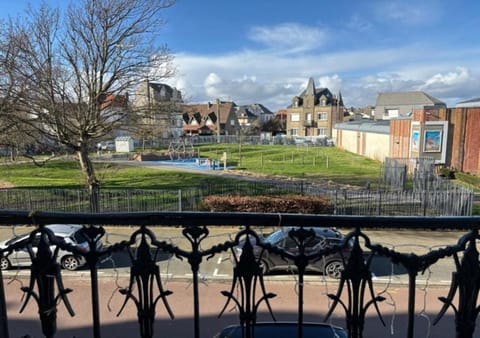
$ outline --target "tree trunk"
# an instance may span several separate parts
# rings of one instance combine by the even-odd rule
[[[94,168],[91,160],[88,154],[86,147],[82,147],[78,152],[77,150],[77,155],[79,159],[82,171],[85,177],[89,194],[91,212],[99,212],[99,192],[100,184],[96,177]]]

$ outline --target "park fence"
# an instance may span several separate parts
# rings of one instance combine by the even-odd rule
[[[331,200],[336,215],[357,215],[380,216],[400,215],[423,216],[468,216],[472,214],[474,196],[472,191],[461,187],[444,190],[402,191],[358,190],[330,190],[321,188],[303,181],[297,181],[273,182],[239,181],[231,183],[217,183],[188,188],[164,190],[156,189],[102,189],[98,190],[99,212],[137,212],[160,211],[200,211],[204,210],[202,203],[204,197],[213,195],[276,196],[294,194],[325,197]],[[62,212],[90,212],[89,193],[84,189],[0,189],[0,209],[9,210],[38,210]]]

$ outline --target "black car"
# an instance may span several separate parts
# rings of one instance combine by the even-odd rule
[[[337,230],[330,228],[311,228],[316,235],[307,239],[305,250],[305,254],[309,255],[317,252],[323,249],[342,245],[345,237]],[[256,245],[255,240],[250,236],[250,241],[253,245],[255,257],[261,262],[264,274],[273,271],[288,271],[296,268],[293,261],[276,253],[267,251]],[[343,267],[343,260],[340,252],[336,252],[313,261],[306,267],[306,271],[322,273],[333,278],[340,278]],[[280,248],[293,255],[299,255],[299,250],[295,241],[289,236],[289,232],[296,228],[290,227],[286,227],[272,233],[266,237],[262,238],[262,241],[276,247]],[[243,242],[234,250],[238,260],[242,252]],[[343,255],[348,255],[351,246],[347,246],[343,251]],[[310,231],[310,228],[305,229]]]
[[[254,333],[254,338],[267,338],[265,337],[285,338],[296,337],[298,332],[298,324],[295,322],[266,322],[255,324]],[[342,328],[324,323],[303,323],[303,338],[348,338],[346,331]],[[214,336],[214,338],[242,338],[242,326],[238,325],[230,325]]]

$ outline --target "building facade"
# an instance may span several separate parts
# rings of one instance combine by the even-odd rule
[[[332,129],[335,124],[343,121],[344,111],[343,101],[340,95],[337,97],[330,92],[328,88],[316,88],[313,80],[311,77],[308,82],[307,87],[300,95],[296,96],[292,99],[292,103],[287,109],[287,137],[312,138],[332,138]]]
[[[181,105],[183,101],[181,92],[175,88],[170,87],[169,85],[147,80],[140,84],[136,91],[133,103],[134,111],[138,118],[136,123],[142,133],[150,133],[155,138],[166,139],[179,137],[183,134],[182,123],[182,114]]]
[[[389,158],[390,130],[390,121],[358,120],[360,121],[354,121],[336,124],[334,128],[335,144],[337,147],[378,161],[383,162],[387,156]]]
[[[412,116],[414,110],[419,109],[431,109],[435,110],[437,109],[446,108],[446,104],[443,102],[421,91],[412,91],[408,92],[386,92],[378,94],[375,109],[374,120],[386,120],[398,118],[404,118]]]
[[[184,105],[182,106],[183,114],[183,130],[185,134],[190,135],[237,135],[240,131],[240,127],[236,112],[236,104],[233,102],[228,102],[217,100],[216,103],[194,104]]]

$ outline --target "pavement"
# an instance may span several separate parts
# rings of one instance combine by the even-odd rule
[[[102,337],[140,337],[134,304],[130,301],[123,312],[117,316],[125,297],[119,293],[119,288],[129,285],[127,277],[117,279],[101,279],[99,287],[101,326]],[[168,316],[163,304],[159,302],[156,308],[155,337],[182,337],[189,338],[194,336],[193,311],[192,296],[193,292],[192,283],[172,280],[166,281],[165,288],[174,293],[167,298],[175,317],[172,321]],[[391,286],[379,285],[376,290],[388,299],[379,305],[386,326],[382,325],[372,306],[367,313],[364,336],[369,338],[406,337],[407,319],[407,288],[403,286]],[[90,291],[88,280],[67,277],[64,281],[65,286],[74,290],[68,296],[76,315],[70,318],[63,304],[59,303],[58,314],[58,334],[54,337],[92,337]],[[455,337],[452,311],[448,312],[437,325],[433,326],[432,323],[441,306],[438,296],[447,296],[447,288],[428,287],[416,289],[415,322],[415,337]],[[200,286],[200,327],[201,337],[211,337],[224,326],[238,322],[238,312],[231,303],[222,317],[218,318],[226,298],[219,292],[230,289],[230,283],[214,281],[204,281]],[[42,337],[38,317],[36,305],[31,301],[22,314],[17,313],[23,301],[20,285],[24,285],[28,282],[22,278],[6,280],[6,288],[10,337],[22,337],[28,334],[32,337]],[[274,292],[277,296],[270,301],[276,319],[296,321],[298,317],[297,284],[282,282],[266,282],[267,292]],[[305,283],[304,309],[305,321],[322,322],[331,302],[325,294],[335,292],[336,285],[317,283]],[[345,321],[341,307],[338,307],[329,322],[335,325],[345,327]],[[264,306],[260,306],[259,321],[271,320]]]
[[[124,311],[117,317],[124,300],[119,290],[129,285],[129,267],[121,269],[100,270],[99,288],[102,337],[139,337],[135,305],[129,300]],[[162,302],[158,302],[155,330],[155,337],[193,337],[193,290],[187,264],[183,263],[187,270],[161,275],[166,288],[174,293],[167,298],[175,316],[174,320],[169,319]],[[365,338],[406,337],[407,324],[408,290],[406,283],[375,277],[375,293],[380,294],[387,299],[379,305],[386,326],[383,326],[372,306],[368,309],[364,334]],[[201,337],[210,338],[224,326],[238,322],[238,312],[231,303],[222,317],[217,318],[225,302],[221,290],[230,290],[231,277],[218,272],[219,266],[209,261],[211,273],[201,275],[200,293],[200,327]],[[415,293],[415,337],[455,337],[453,311],[449,310],[437,325],[431,325],[442,304],[437,298],[448,294],[449,283],[441,283],[434,279],[419,280]],[[92,337],[91,322],[90,281],[87,269],[74,272],[64,272],[64,285],[73,290],[68,296],[76,314],[70,318],[63,303],[59,303],[58,314],[58,337]],[[22,337],[28,334],[32,337],[42,337],[36,305],[32,299],[22,314],[18,314],[23,297],[20,287],[28,284],[28,270],[9,270],[4,276],[7,299],[10,337]],[[376,231],[370,233],[372,242],[393,243],[403,251],[428,250],[432,247],[455,243],[459,236],[457,232],[423,233]],[[298,317],[298,281],[290,275],[274,275],[265,278],[267,291],[277,294],[271,301],[276,319],[296,321]],[[337,291],[338,281],[309,275],[304,284],[304,306],[305,321],[322,322],[332,301],[326,295]],[[108,239],[111,243],[126,239],[133,231],[133,227],[107,227]],[[179,245],[183,245],[177,228],[153,228],[160,239],[167,237]],[[343,309],[338,306],[330,322],[341,327],[346,327]],[[210,241],[217,243],[229,235],[224,228],[212,228]],[[270,320],[265,306],[260,306],[259,321]],[[169,267],[174,272],[177,267]],[[212,243],[206,242],[206,248]],[[233,232],[239,229],[229,229]]]

